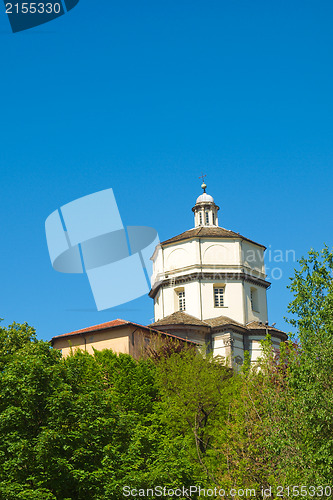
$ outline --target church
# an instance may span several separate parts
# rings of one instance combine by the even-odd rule
[[[269,333],[274,347],[278,348],[281,341],[287,341],[287,334],[268,324],[266,291],[271,285],[266,279],[264,260],[265,246],[237,233],[219,226],[218,217],[219,207],[206,191],[207,185],[203,182],[201,187],[203,191],[193,207],[194,227],[159,244],[152,255],[153,271],[149,296],[154,300],[154,323],[145,326],[122,320],[117,320],[54,337],[51,342],[54,348],[61,349],[64,356],[68,355],[71,348],[80,348],[91,352],[95,349],[111,348],[116,352],[125,352],[138,358],[149,344],[154,343],[154,338],[165,339],[174,339],[184,344],[205,345],[209,351],[228,359],[234,365],[242,365],[244,358],[244,352],[248,351],[252,362],[256,361],[261,352],[260,342]]]

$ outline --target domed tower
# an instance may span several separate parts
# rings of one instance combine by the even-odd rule
[[[260,342],[269,331],[277,348],[280,341],[287,338],[286,334],[268,325],[266,291],[270,284],[266,279],[264,260],[265,246],[218,225],[218,214],[219,208],[215,203],[213,197],[206,193],[207,185],[202,183],[203,193],[198,197],[192,210],[194,214],[194,228],[161,243],[157,247],[152,257],[153,265],[152,288],[149,295],[154,299],[154,311],[155,321],[151,326],[178,336],[209,345],[214,353],[243,360],[244,350],[249,350],[253,361],[260,353]]]
[[[217,215],[219,208],[214,202],[213,197],[206,193],[207,186],[204,182],[201,186],[204,192],[197,198],[196,203],[192,210],[194,213],[194,217],[195,227],[208,226],[218,226],[218,215]]]

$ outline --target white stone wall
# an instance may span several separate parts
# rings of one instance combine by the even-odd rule
[[[255,270],[261,273],[265,273],[264,256],[264,251],[263,247],[260,247],[249,242],[242,241],[241,245],[242,261],[245,266],[253,270]]]
[[[152,285],[158,281],[158,277],[162,272],[163,274],[163,253],[162,249],[159,245],[155,250],[154,254],[151,258],[152,261],[153,259],[153,273],[151,277],[151,285]]]
[[[267,305],[266,288],[259,285],[256,279],[265,280],[264,248],[236,237],[232,239],[225,238],[193,239],[176,242],[163,247],[158,246],[153,256],[153,266],[152,287],[164,282],[166,286],[160,288],[154,300],[155,322],[179,310],[178,291],[185,291],[186,313],[200,319],[204,320],[221,316],[226,316],[239,323],[245,325],[254,321],[265,323],[268,319],[267,314]],[[219,355],[236,359],[241,363],[244,359],[243,335],[234,331],[224,331],[213,335],[212,342],[214,355]],[[261,356],[261,349],[260,342],[265,336],[265,330],[262,335],[250,335],[249,342],[250,358],[253,363]],[[215,308],[214,299],[214,285],[224,286],[224,306]],[[229,275],[238,273],[242,275],[247,275],[254,281],[246,281]],[[203,272],[215,275],[216,279],[202,279]],[[198,278],[192,281],[186,281],[187,274],[197,274]],[[279,338],[273,338],[273,345],[278,348],[280,342]],[[251,288],[254,292],[255,303],[253,308],[251,302]],[[219,275],[229,273],[228,279]],[[196,215],[195,223],[197,226],[198,220]],[[176,283],[177,277],[181,280]],[[185,278],[182,283],[181,278]]]
[[[242,324],[246,324],[253,321],[267,322],[267,308],[266,289],[254,283],[218,276],[223,273],[248,273],[255,278],[265,279],[264,253],[263,247],[238,239],[231,239],[211,238],[206,240],[202,239],[196,239],[181,241],[162,247],[158,247],[153,255],[154,268],[152,285],[168,280],[168,284],[158,294],[155,298],[154,312],[156,321],[177,311],[178,305],[176,291],[181,288],[185,290],[186,309],[187,313],[203,320],[224,315]],[[216,279],[176,283],[177,277],[202,273],[208,273],[216,275]],[[223,307],[214,307],[214,284],[225,285],[225,303]],[[255,290],[257,301],[256,307],[253,309],[251,305],[251,288]]]
[[[240,323],[244,324],[243,290],[243,285],[241,281],[235,280],[216,280],[215,282],[209,281],[205,281],[201,283],[203,310],[203,320],[222,316],[226,316],[231,318]],[[215,307],[214,302],[214,284],[224,286],[224,307]]]
[[[224,331],[223,333],[219,333],[213,336],[212,340],[212,344],[213,352],[214,356],[221,356],[225,358],[227,357],[226,354],[226,347],[224,341]]]
[[[195,240],[185,240],[169,246],[163,248],[164,256],[164,273],[168,273],[170,271],[180,270],[184,268],[187,268],[199,263],[199,257],[198,252],[197,245]]]
[[[202,263],[205,265],[212,265],[217,268],[229,269],[227,268],[230,266],[234,267],[241,264],[239,250],[240,246],[238,241],[234,241],[226,240],[222,242],[219,240],[214,241],[210,240],[208,241],[200,240],[201,246]]]
[[[213,355],[216,356],[220,355],[232,361],[234,365],[239,364],[240,367],[244,360],[244,355],[243,334],[236,332],[227,330],[213,335],[212,341]],[[262,350],[260,342],[265,339],[265,332],[261,335],[249,335],[249,352],[251,363],[255,364],[262,355]],[[272,344],[274,348],[279,349],[280,341],[278,338],[272,337]]]
[[[163,312],[163,302],[162,297],[163,293],[163,289],[160,289],[155,297],[154,302],[154,320],[156,321],[161,319],[164,317]]]
[[[233,335],[234,340],[233,347],[233,358],[238,357],[238,356],[242,358],[242,363],[244,360],[244,354],[243,339],[243,335],[239,333],[234,332]]]
[[[262,336],[255,335],[253,336],[249,335],[250,343],[249,350],[251,362],[255,363],[262,354],[262,350],[260,342],[265,339],[265,333],[264,331]],[[276,337],[272,336],[272,344],[273,348],[279,349],[279,348],[281,341]]]
[[[247,282],[244,283],[245,307],[245,324],[249,323],[253,321],[260,321],[264,323],[268,320],[267,313],[267,300],[266,289],[258,285]],[[255,310],[252,309],[251,300],[251,289],[255,290],[257,298],[257,306]]]

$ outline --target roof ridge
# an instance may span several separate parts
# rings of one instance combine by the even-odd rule
[[[161,246],[165,245],[163,244],[174,243],[187,239],[196,238],[196,237],[201,238],[209,237],[214,238],[229,238],[240,239],[246,241],[263,248],[266,249],[265,245],[258,243],[251,239],[246,237],[241,234],[230,229],[227,229],[221,226],[200,226],[198,227],[192,228],[177,235],[161,242]]]
[[[145,330],[177,339],[191,343],[195,344],[197,342],[186,339],[186,340],[178,336],[171,333],[165,332],[156,328],[149,326],[143,325],[127,320],[117,318],[117,319],[82,329],[58,335],[52,337],[51,342],[56,339],[73,335],[77,335],[83,333],[90,333],[97,332],[101,330],[110,328],[114,327],[118,327],[126,325],[131,325],[136,326]],[[97,328],[105,325],[109,325],[103,328]],[[110,324],[120,322],[120,323],[112,325]]]
[[[216,226],[226,231],[231,232],[240,236],[241,236],[239,232],[236,232],[232,230],[225,228],[221,226]]]
[[[219,324],[214,325],[214,323],[218,322],[220,319],[220,322],[223,318],[225,321],[224,323],[225,325],[230,324],[241,327],[246,329],[246,326],[238,321],[231,318],[231,317],[223,315],[221,315],[216,317],[210,318],[209,318],[205,321],[209,322],[208,324],[213,328],[217,326],[221,326],[222,324],[219,325]]]
[[[94,331],[99,329],[108,328],[112,326],[120,326],[119,324],[117,325],[113,324],[120,321],[121,325],[132,323],[127,320],[125,320],[117,318],[113,320],[106,322],[93,325],[62,334],[55,336],[56,337],[83,333],[85,332]]]
[[[163,324],[160,322],[168,321],[169,319],[171,320],[177,317],[181,319],[182,316],[186,318],[183,319],[189,318],[187,319],[191,320],[193,319],[196,323],[199,323],[205,326],[210,326],[207,322],[187,313],[183,311],[175,311],[167,316],[156,321],[150,324],[151,325],[149,326]]]
[[[247,323],[246,322],[246,327],[253,324],[257,325],[260,328],[266,328],[272,330],[274,330],[280,332],[285,333],[284,331],[279,329],[274,326],[267,324],[269,325],[263,324],[265,323],[260,324],[260,322],[255,320],[252,321]]]

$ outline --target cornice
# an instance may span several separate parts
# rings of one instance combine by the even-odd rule
[[[193,273],[170,278],[165,279],[157,282],[155,286],[150,290],[149,295],[152,299],[155,297],[159,289],[162,288],[172,287],[176,285],[183,284],[189,282],[203,280],[209,280],[213,281],[220,280],[230,280],[245,281],[267,289],[271,284],[271,283],[265,280],[252,276],[248,275],[247,273],[241,272],[231,273],[233,272],[217,272],[213,273],[203,272]]]
[[[251,337],[256,337],[260,338],[264,337],[268,334],[273,338],[278,338],[282,341],[284,342],[288,340],[288,336],[285,332],[269,327],[268,327],[266,332],[262,329],[248,329],[248,336],[251,340],[253,338]]]
[[[263,340],[267,334],[271,334],[272,340],[277,338],[281,341],[285,341],[289,338],[286,333],[270,327],[267,328],[267,332],[262,329],[258,330],[249,329],[245,326],[238,325],[233,323],[215,326],[217,327],[184,324],[180,324],[172,323],[168,325],[159,325],[159,331],[170,332],[174,331],[178,332],[189,331],[200,333],[200,332],[206,335],[209,334],[213,337],[225,335],[226,331],[228,335],[230,335],[230,331],[232,332],[241,334],[246,341],[252,340],[254,339]],[[225,346],[231,346],[234,342],[233,338],[229,336],[223,338],[222,339]]]
[[[214,203],[216,202],[203,201],[205,202],[198,202],[192,209],[193,213],[194,212],[201,209],[211,209],[212,207],[218,211],[220,210],[220,208],[219,206]]]

